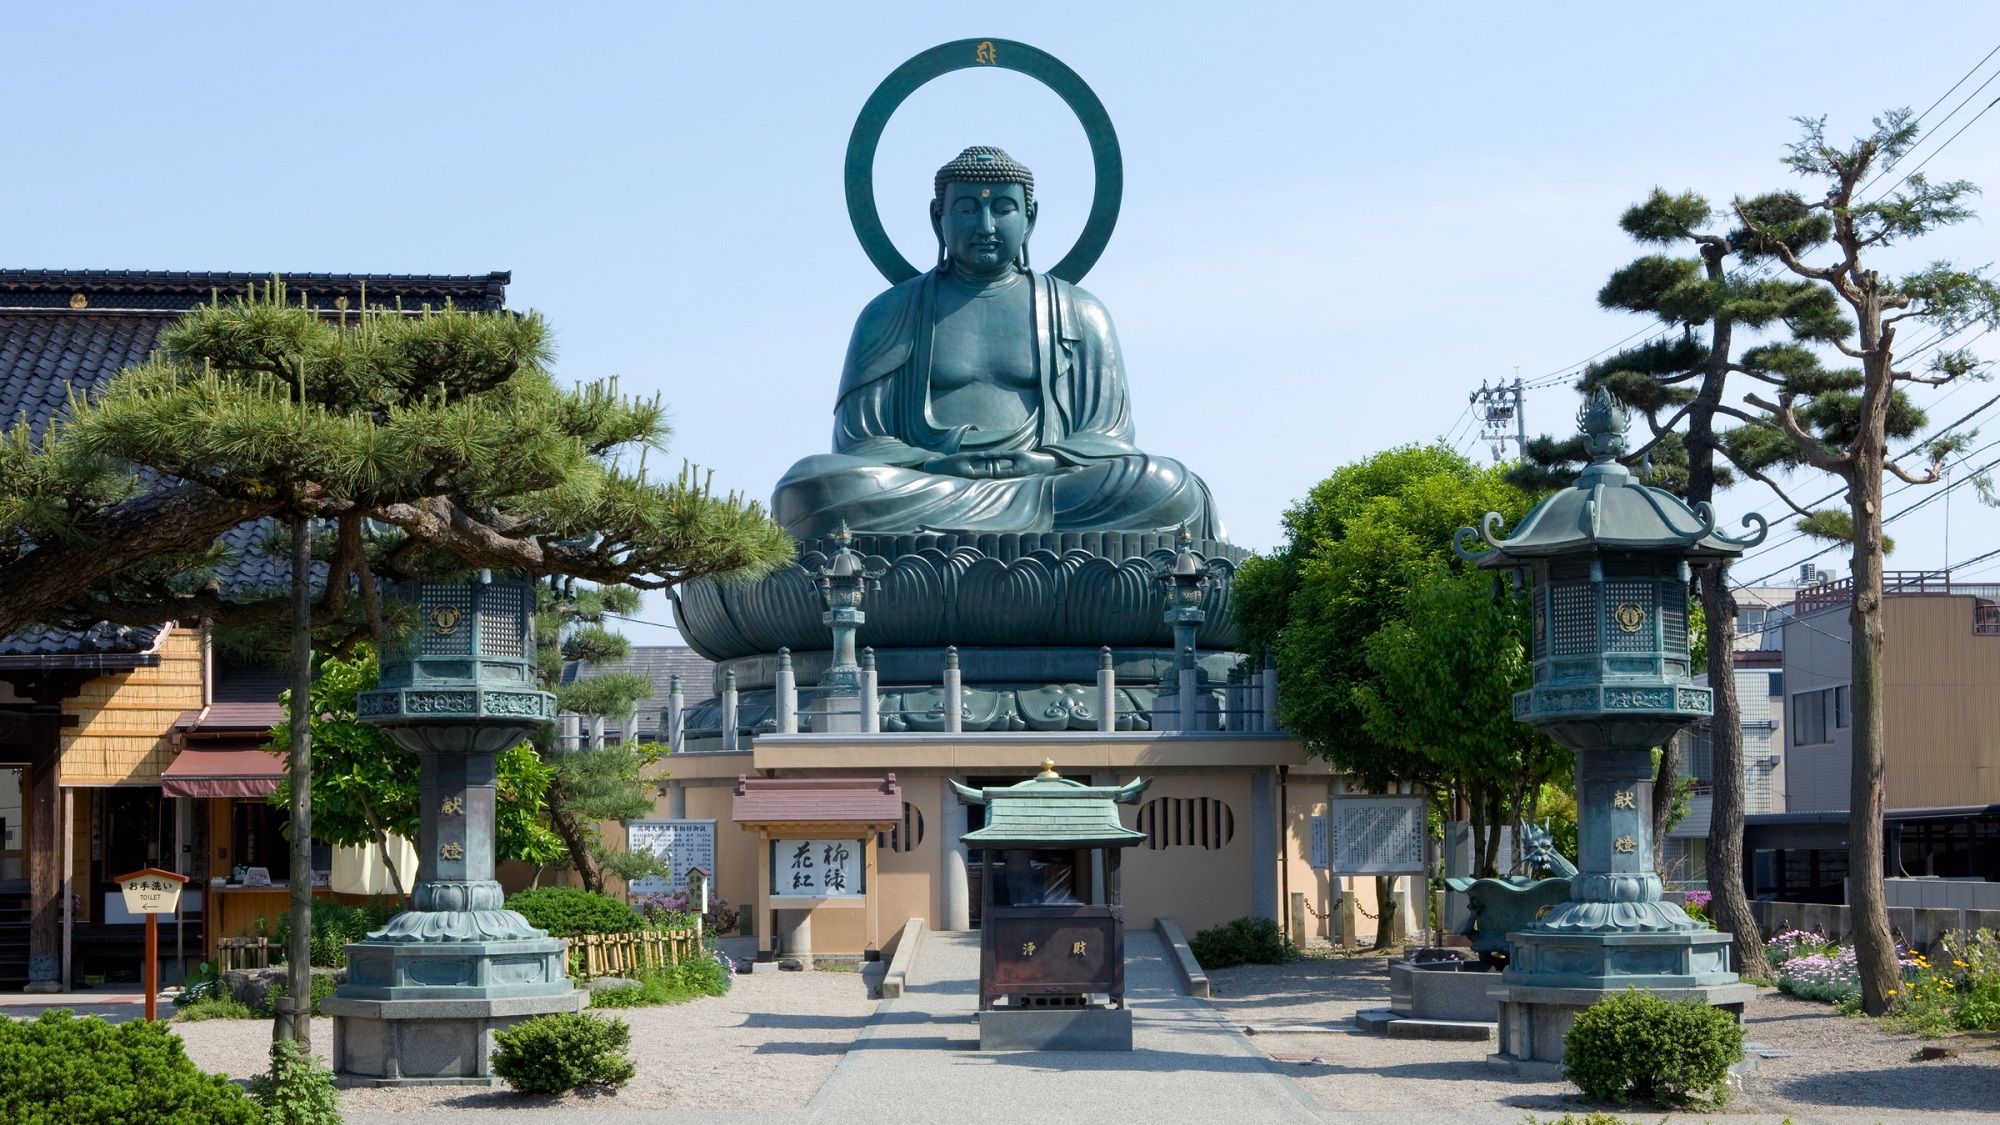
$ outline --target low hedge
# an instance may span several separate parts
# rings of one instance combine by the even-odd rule
[[[558,937],[573,937],[585,934],[604,934],[634,932],[641,928],[642,920],[637,911],[615,897],[572,887],[540,887],[517,892],[505,901],[506,908],[520,913],[534,926]]]
[[[53,1009],[30,1022],[0,1018],[0,1121],[19,1125],[263,1125],[266,1116],[258,1104],[224,1076],[202,1072],[186,1055],[181,1039],[164,1023],[139,1020],[113,1025],[95,1016],[79,1017],[68,1009]]]

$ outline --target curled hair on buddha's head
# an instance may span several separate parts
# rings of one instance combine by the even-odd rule
[[[944,267],[948,261],[941,227],[945,186],[953,182],[988,184],[1018,183],[1023,187],[1025,209],[1031,224],[1036,210],[1033,173],[998,146],[976,145],[967,148],[937,171],[934,177],[934,197],[930,207],[933,224],[938,236],[939,266]],[[1024,241],[1017,264],[1024,269],[1028,267],[1027,246]]]

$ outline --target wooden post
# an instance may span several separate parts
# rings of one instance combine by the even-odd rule
[[[144,1014],[146,1021],[156,1021],[158,1017],[157,1007],[158,983],[157,914],[147,913],[145,924],[145,957],[143,969]]]
[[[760,960],[770,960],[765,954],[773,954],[771,911],[769,900],[771,893],[770,873],[771,869],[770,844],[770,833],[768,828],[760,828],[758,832],[756,910],[755,922]]]
[[[865,950],[879,950],[879,936],[878,913],[879,890],[877,884],[877,857],[880,833],[872,830],[865,833],[864,850],[864,882],[866,923]]]

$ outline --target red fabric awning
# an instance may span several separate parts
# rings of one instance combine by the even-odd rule
[[[225,743],[218,745],[187,745],[162,773],[162,792],[165,797],[228,797],[263,798],[275,791],[284,774],[283,758],[253,744]]]

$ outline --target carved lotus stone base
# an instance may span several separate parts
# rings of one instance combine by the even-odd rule
[[[870,587],[856,644],[879,650],[985,646],[1038,648],[1173,647],[1173,631],[1164,621],[1156,569],[1173,561],[1176,544],[1171,532],[987,535],[857,535],[851,545],[869,572],[882,571],[879,588]],[[717,663],[773,654],[785,646],[797,656],[829,646],[817,575],[835,546],[832,540],[801,541],[798,562],[754,582],[733,584],[702,578],[678,586],[674,604],[677,624],[689,645]],[[1196,644],[1204,651],[1229,649],[1237,640],[1228,608],[1229,582],[1247,551],[1219,541],[1198,541],[1192,546],[1212,584]],[[800,684],[816,683],[816,677],[800,670]]]

